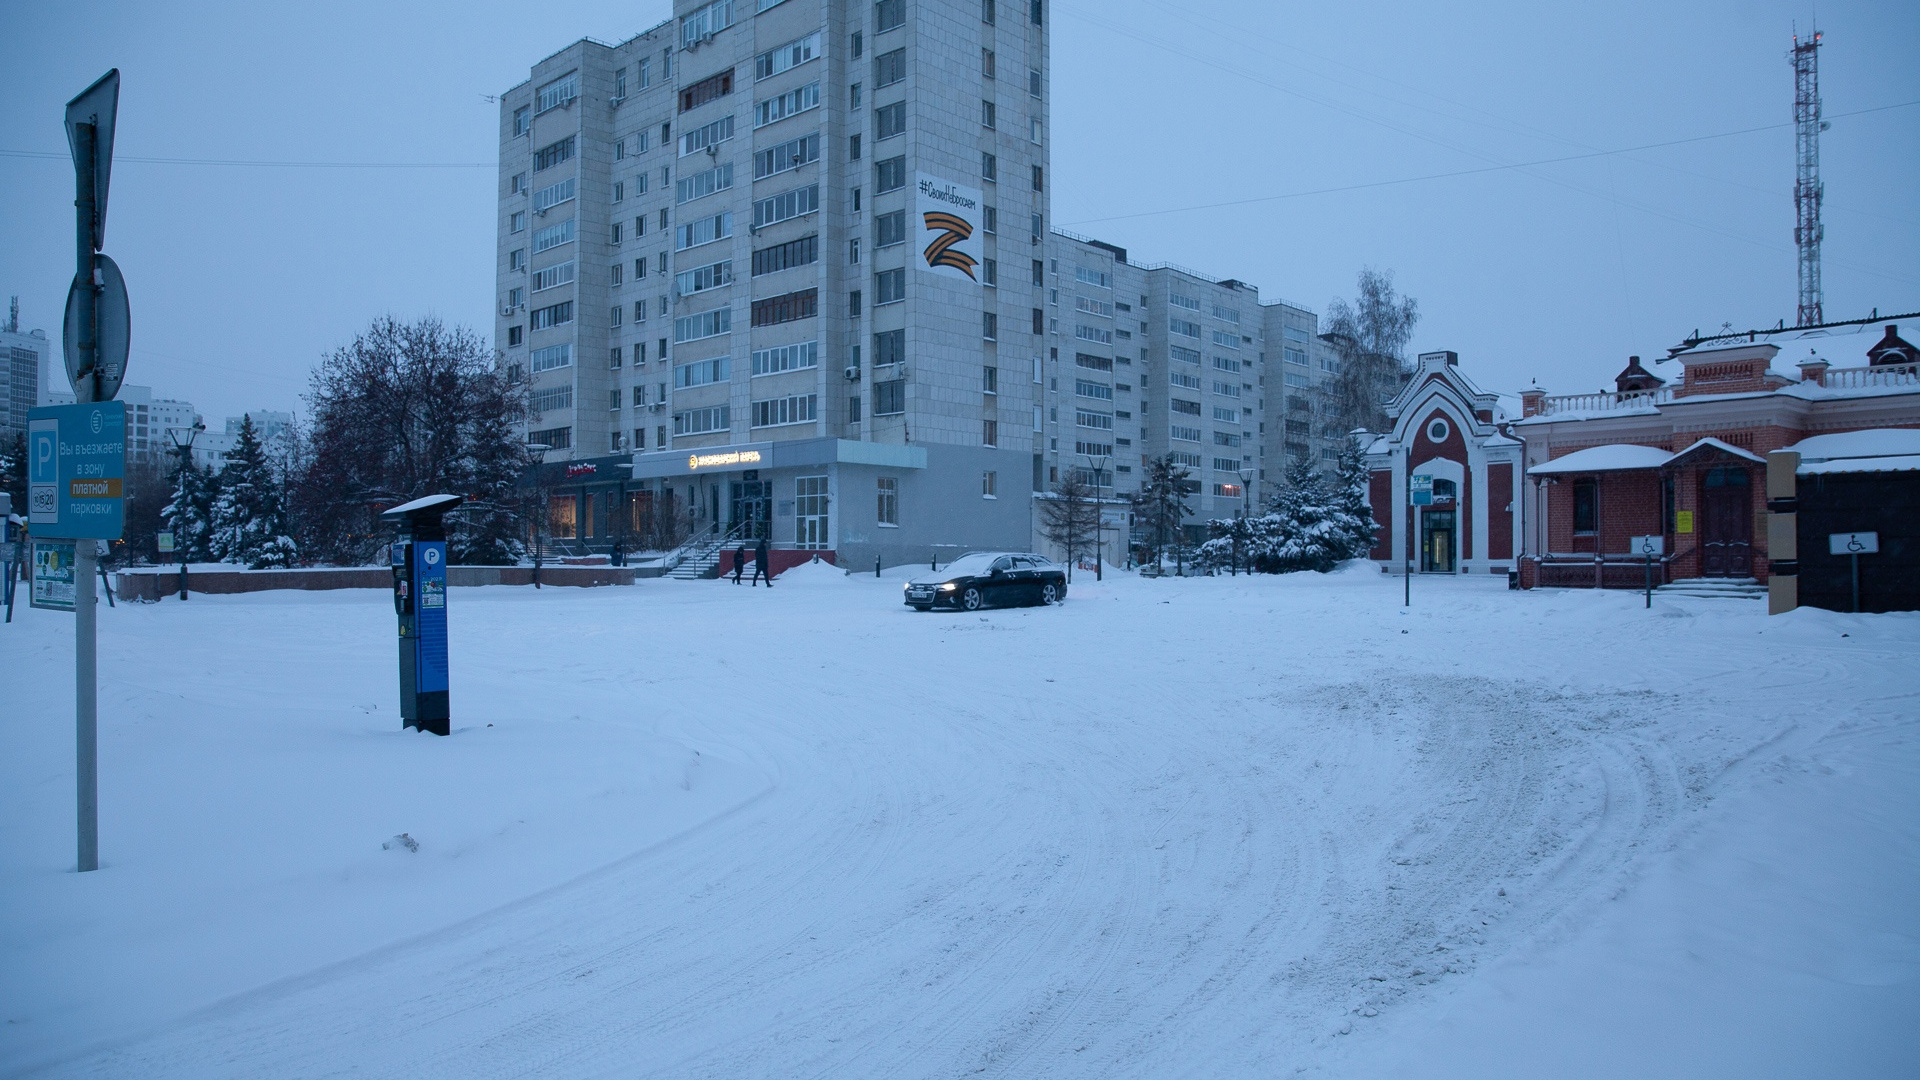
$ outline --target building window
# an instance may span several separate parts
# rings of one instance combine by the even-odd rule
[[[565,221],[534,231],[532,247],[536,254],[573,241],[575,237],[575,220],[570,218]]]
[[[898,136],[904,133],[906,125],[905,102],[897,102],[875,110],[875,128],[876,142]]]
[[[571,344],[560,344],[534,350],[529,354],[529,365],[532,372],[537,373],[543,371],[571,366]]]
[[[992,499],[997,498],[997,471],[988,470],[982,472],[981,491],[982,497]]]
[[[819,133],[812,133],[755,153],[755,179],[761,179],[800,167],[818,160],[819,152]]]
[[[531,287],[535,293],[562,285],[571,284],[575,279],[575,262],[569,261],[544,268],[531,274]]]
[[[531,327],[537,331],[573,322],[573,301],[568,301],[560,304],[534,310],[531,315]]]
[[[694,435],[727,430],[730,426],[729,409],[726,405],[707,408],[690,410],[674,414],[673,419],[674,435]]]
[[[984,286],[997,287],[997,260],[989,258],[983,259],[981,281]]]
[[[699,8],[681,21],[681,48],[688,48],[708,38],[732,25],[734,0],[713,0],[715,1]]]
[[[507,328],[507,343],[508,347],[517,347],[523,343],[523,327],[519,325],[515,325]]]
[[[906,383],[904,378],[874,383],[873,415],[877,416],[901,414],[905,412],[905,389]]]
[[[851,34],[850,41],[850,53],[852,58],[857,59],[861,57],[863,53],[864,41],[864,34],[860,31],[855,31]]]
[[[717,336],[731,332],[729,307],[720,307],[712,310],[675,319],[674,331],[676,344]]]
[[[989,234],[997,234],[997,206],[982,204],[982,232]],[[1036,279],[1036,284],[1040,283]]]
[[[997,125],[997,117],[995,103],[989,100],[981,100],[981,123],[984,128],[995,129]]]
[[[1429,440],[1436,443],[1442,443],[1446,441],[1451,433],[1451,429],[1445,419],[1436,418],[1428,425],[1426,433]]]
[[[516,234],[522,232],[526,229],[526,220],[527,216],[525,211],[517,211],[510,214],[509,219],[509,233]]]
[[[906,74],[906,66],[905,49],[901,48],[876,56],[874,63],[874,80],[876,89],[887,87],[903,80]]]
[[[676,204],[682,204],[734,187],[734,168],[731,162],[718,165],[713,168],[684,176],[675,183]],[[644,216],[635,221],[644,221]]]
[[[731,93],[733,86],[733,72],[728,70],[696,82],[681,90],[679,96],[679,112],[683,113],[713,100]]]
[[[880,476],[877,480],[877,523],[883,526],[898,527],[898,478]]]
[[[574,137],[570,136],[537,150],[533,158],[533,171],[538,172],[565,162],[574,156],[576,142]]]
[[[854,161],[860,160],[862,156],[862,137],[860,133],[849,134],[848,143],[848,161]]]
[[[756,202],[754,208],[753,228],[757,229],[783,221],[817,212],[819,205],[819,186],[815,184],[804,187],[793,189]]]
[[[677,295],[686,296],[732,284],[731,260],[724,260],[679,273],[675,278]]]
[[[818,107],[820,103],[820,83],[814,82],[756,103],[755,128],[763,127],[778,121]]]
[[[526,264],[526,251],[523,247],[509,251],[508,268],[510,272],[520,272],[525,270]]]
[[[993,312],[982,312],[982,337],[987,340],[997,340],[997,314]]]
[[[904,209],[878,215],[874,218],[876,235],[876,248],[885,248],[906,242],[906,218]]]
[[[571,447],[571,427],[560,427],[550,429],[529,431],[527,437],[529,443],[543,445],[549,449],[567,449]],[[566,532],[570,535],[572,527],[571,513],[567,519]],[[568,497],[565,501],[570,505],[572,500]],[[556,503],[561,501],[556,497]]]
[[[1598,530],[1598,481],[1592,478],[1575,480],[1573,487],[1573,530],[1575,534],[1595,534]]]
[[[898,329],[873,334],[873,363],[876,368],[903,362],[906,358],[904,344],[904,329]]]
[[[526,134],[530,128],[531,109],[527,106],[522,106],[514,109],[512,119],[512,132],[515,137]]]
[[[754,301],[751,308],[751,325],[755,327],[775,325],[815,317],[818,313],[818,288],[811,288]]]
[[[817,394],[789,396],[752,403],[752,427],[770,427],[812,422],[817,419]]]
[[[816,368],[818,364],[818,346],[816,340],[756,350],[751,353],[752,375],[756,376]]]
[[[981,174],[984,179],[991,182],[997,182],[997,157],[991,153],[983,152],[981,162]]]
[[[876,163],[876,193],[885,193],[905,186],[904,155]]]
[[[904,25],[904,0],[879,0],[875,7],[876,33],[883,33]]]
[[[1043,167],[1037,164],[1032,166],[1032,189],[1035,191],[1043,191]]]
[[[796,267],[813,264],[818,260],[818,236],[811,235],[768,248],[754,251],[752,255],[751,276],[758,276]],[[858,262],[857,241],[853,241],[853,261]]]
[[[676,366],[674,370],[674,384],[676,388],[684,389],[724,382],[730,380],[730,357],[723,357],[714,359],[693,362]]]
[[[570,103],[578,97],[578,72],[572,72],[541,87],[536,96],[535,108],[538,114]]]
[[[817,32],[758,55],[755,59],[755,80],[768,78],[799,66],[816,58],[821,54],[822,35]]]
[[[905,269],[901,268],[876,273],[875,280],[876,306],[905,300]]]
[[[983,366],[983,394],[997,395],[998,390],[997,383],[998,368],[994,366]]]

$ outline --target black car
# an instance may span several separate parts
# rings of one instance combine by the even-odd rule
[[[1039,555],[1028,553],[985,552],[965,554],[942,569],[914,577],[905,585],[905,603],[923,612],[941,606],[975,611],[984,607],[1055,603],[1065,600],[1067,575],[1062,567]]]

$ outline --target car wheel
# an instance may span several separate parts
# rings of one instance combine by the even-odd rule
[[[976,611],[982,608],[984,604],[984,597],[977,587],[969,587],[961,594],[961,606],[967,611]]]
[[[1043,587],[1041,593],[1041,600],[1043,605],[1050,605],[1060,602],[1059,588],[1054,582],[1048,582]]]

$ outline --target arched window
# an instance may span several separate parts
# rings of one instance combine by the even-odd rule
[[[1449,479],[1434,479],[1432,489],[1433,497],[1436,502],[1453,500],[1457,498],[1457,486],[1455,482]]]
[[[1436,443],[1444,442],[1451,435],[1451,428],[1445,419],[1436,417],[1427,426],[1426,433],[1429,440]]]

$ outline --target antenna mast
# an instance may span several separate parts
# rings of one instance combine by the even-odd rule
[[[1798,251],[1798,302],[1797,325],[1808,326],[1824,323],[1820,266],[1820,246],[1824,235],[1820,214],[1824,191],[1819,176],[1819,133],[1828,126],[1821,119],[1821,104],[1818,92],[1817,55],[1823,36],[1816,30],[1804,41],[1796,32],[1790,57],[1795,73],[1795,110],[1797,165],[1794,195],[1796,211],[1795,241]]]

